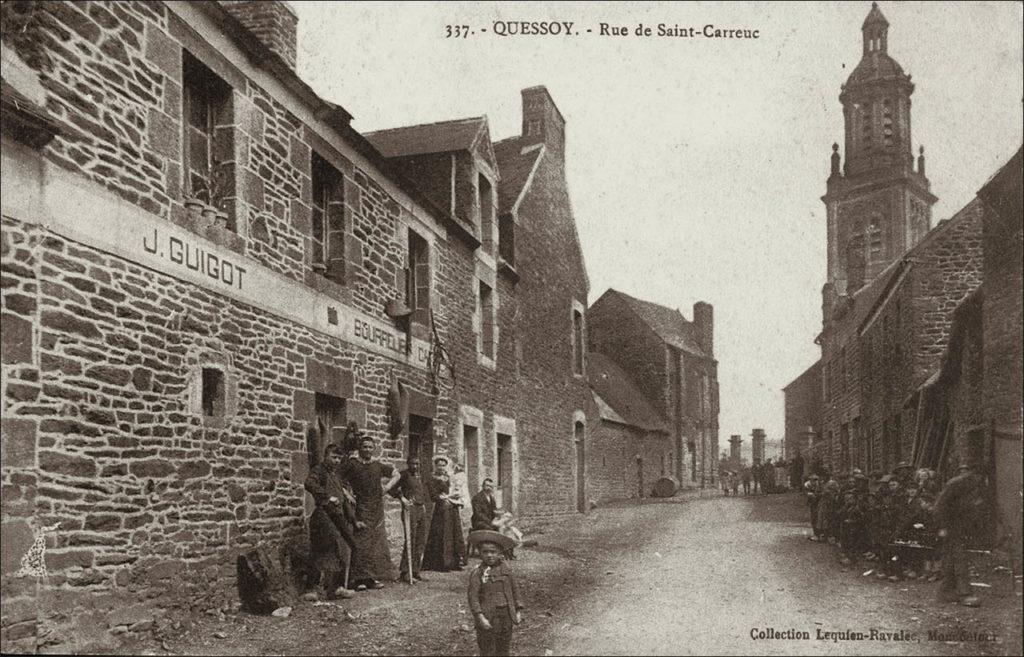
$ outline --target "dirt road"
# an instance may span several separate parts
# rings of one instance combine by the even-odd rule
[[[540,535],[538,548],[522,550],[512,565],[522,581],[528,604],[526,619],[513,638],[513,653],[526,655],[621,654],[903,654],[913,655],[1020,654],[1021,596],[1011,585],[982,590],[984,606],[976,610],[934,601],[936,583],[881,582],[852,570],[844,571],[836,564],[834,547],[807,542],[804,503],[796,494],[752,498],[712,498],[597,509],[585,517],[573,518]],[[474,654],[476,647],[465,600],[466,573],[430,573],[430,582],[412,587],[401,584],[362,594],[344,607],[300,602],[288,619],[241,615],[204,621],[164,640],[161,648],[135,646],[157,654]],[[956,633],[995,634],[996,641],[973,641]],[[864,632],[864,640],[845,640],[839,632]],[[773,632],[786,638],[767,638]]]

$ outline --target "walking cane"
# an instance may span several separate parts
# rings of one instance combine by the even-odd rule
[[[413,568],[411,546],[411,526],[408,507],[403,500],[402,505],[402,515],[406,558],[408,583],[413,585],[413,576],[412,572]]]

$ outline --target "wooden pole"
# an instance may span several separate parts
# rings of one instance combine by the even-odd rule
[[[411,546],[411,524],[409,516],[409,510],[403,501],[402,506],[403,527],[405,540],[405,548],[407,563],[407,577],[409,585],[413,584],[413,568]]]

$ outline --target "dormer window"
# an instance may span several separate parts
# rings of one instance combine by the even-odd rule
[[[410,229],[408,233],[408,246],[406,276],[406,304],[410,310],[426,309],[430,307],[430,273],[429,244],[425,239]]]
[[[494,254],[494,238],[495,226],[493,189],[488,179],[482,173],[478,178],[478,205],[480,212],[480,234],[481,248],[485,253]]]

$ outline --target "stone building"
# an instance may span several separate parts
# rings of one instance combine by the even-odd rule
[[[978,193],[978,203],[983,204],[983,273],[981,285],[960,303],[953,314],[948,345],[939,370],[919,389],[918,422],[914,436],[916,461],[937,469],[941,476],[950,477],[959,463],[977,463],[988,475],[995,506],[989,539],[1012,554],[1018,569],[1021,562],[1021,470],[1022,326],[1022,267],[1021,212],[1024,183],[1022,179],[1022,150],[1018,152]]]
[[[535,517],[572,513],[583,506],[586,389],[584,307],[588,287],[563,180],[564,124],[545,90],[525,90],[523,136],[496,145],[491,177],[494,226],[489,244],[479,211],[435,201],[427,184],[351,128],[346,110],[317,96],[294,72],[296,16],[285,2],[53,2],[3,3],[2,330],[2,649],[78,652],[113,648],[115,637],[160,628],[176,616],[224,608],[236,601],[234,556],[256,545],[303,541],[306,498],[302,485],[312,459],[353,419],[379,443],[381,459],[400,464],[409,453],[468,452],[467,428],[478,431],[477,473],[508,474],[507,504]],[[510,187],[494,189],[503,168]],[[400,532],[390,507],[388,531]],[[495,254],[499,241],[516,250]],[[492,286],[489,308],[481,282]],[[525,418],[529,408],[551,409]]]
[[[812,458],[816,436],[820,435],[822,396],[821,363],[819,359],[783,389],[785,410],[784,458],[788,459],[795,458],[799,453],[807,459]]]
[[[477,346],[456,357],[456,384],[452,393],[459,416],[451,450],[469,463],[470,485],[488,475],[497,480],[499,497],[508,497],[509,507],[533,519],[587,510],[587,409],[592,404],[586,378],[586,300],[589,287],[565,180],[565,121],[545,87],[531,87],[522,91],[522,134],[493,143],[484,117],[397,128],[370,133],[366,136],[437,205],[447,209],[463,224],[470,225],[481,243],[477,250],[462,249],[453,262],[462,269],[464,311],[456,314],[454,341]]]
[[[841,470],[856,466],[869,470],[890,468],[899,461],[913,458],[913,435],[917,416],[915,391],[936,371],[947,342],[953,309],[981,280],[981,215],[978,203],[970,203],[953,218],[930,230],[930,208],[935,199],[929,188],[922,151],[915,168],[911,147],[910,96],[914,89],[910,79],[888,53],[888,23],[875,4],[862,26],[864,54],[839,94],[845,121],[845,164],[834,144],[826,195],[828,272],[823,291],[823,328],[816,341],[821,347],[822,396],[820,449],[815,452],[830,469]],[[793,417],[787,423],[803,422]]]
[[[692,487],[714,485],[718,464],[718,416],[719,412],[717,370],[713,347],[713,310],[710,304],[698,302],[693,306],[694,321],[687,321],[679,311],[635,298],[610,288],[588,310],[591,350],[604,354],[623,369],[659,414],[667,419],[672,439],[669,469],[682,486]]]
[[[588,376],[598,412],[591,417],[588,423],[591,449],[587,453],[588,488],[589,499],[599,503],[610,500],[651,496],[651,489],[660,477],[672,476],[671,465],[672,444],[668,425],[652,406],[622,368],[604,354],[591,352],[588,356]]]

